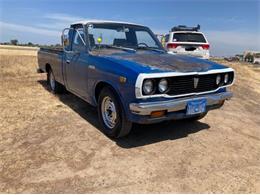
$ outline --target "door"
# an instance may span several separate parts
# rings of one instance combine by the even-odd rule
[[[71,43],[71,51],[67,52],[65,52],[64,60],[67,88],[74,93],[84,98],[88,98],[88,67],[89,55],[87,51],[85,41],[84,32],[82,28],[78,28],[80,29],[74,30]]]

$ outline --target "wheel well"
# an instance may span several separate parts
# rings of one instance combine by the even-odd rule
[[[46,64],[45,68],[47,73],[48,73],[51,68],[50,64]]]
[[[97,103],[98,99],[98,98],[101,91],[104,87],[108,87],[113,91],[116,96],[118,96],[118,94],[117,94],[115,89],[109,84],[105,82],[100,82],[96,85],[95,92],[95,99]]]

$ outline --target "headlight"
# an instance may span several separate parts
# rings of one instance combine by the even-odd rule
[[[143,91],[145,95],[149,95],[153,93],[152,92],[154,91],[154,86],[153,81],[148,79],[149,80],[145,80],[143,84]]]
[[[221,81],[221,76],[219,75],[217,75],[216,80],[216,84],[219,85]]]
[[[228,74],[225,74],[224,79],[224,83],[227,84],[229,79],[229,78]]]
[[[164,93],[168,88],[168,81],[166,79],[162,79],[159,81],[158,88],[161,93]]]

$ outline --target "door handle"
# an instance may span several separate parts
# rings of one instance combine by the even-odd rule
[[[66,63],[69,64],[70,64],[70,60],[66,60]]]

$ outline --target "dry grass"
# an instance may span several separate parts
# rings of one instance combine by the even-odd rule
[[[35,56],[14,56],[4,55],[0,55],[0,69],[1,69],[0,73],[0,77],[21,77],[29,76],[35,74],[35,72],[37,68],[37,57]]]
[[[191,193],[197,192],[220,193],[245,193],[260,192],[260,73],[247,65],[238,63],[226,63],[237,71],[236,84],[232,87],[235,97],[222,108],[209,113],[207,117],[198,122],[191,123],[177,122],[146,126],[136,125],[128,137],[117,140],[110,140],[99,131],[96,110],[72,94],[54,96],[46,88],[45,74],[35,74],[37,60],[35,56],[18,56],[5,54],[0,56],[0,192],[11,193],[112,193],[182,192]]]
[[[22,56],[37,56],[37,52],[39,48],[35,47],[28,47],[16,46],[4,45],[0,45],[0,53],[1,55]]]

